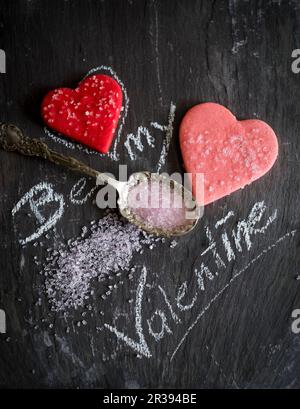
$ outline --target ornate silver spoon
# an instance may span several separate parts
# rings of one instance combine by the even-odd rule
[[[88,166],[72,157],[66,156],[51,149],[44,143],[39,140],[25,136],[21,130],[15,125],[0,123],[0,147],[7,151],[16,151],[24,155],[41,157],[54,163],[82,173],[86,175],[97,179],[97,184],[107,183],[115,188],[119,194],[118,203],[118,207],[121,214],[130,222],[136,225],[151,234],[159,235],[168,237],[184,235],[192,230],[198,222],[200,215],[200,209],[189,190],[184,188],[181,184],[165,176],[145,171],[132,174],[127,182],[122,182],[115,179]],[[144,184],[145,188],[149,187],[151,183],[161,184],[162,187],[169,186],[172,195],[180,198],[186,212],[186,217],[183,223],[172,226],[166,226],[155,223],[151,226],[151,221],[144,219],[140,212],[136,210],[133,206],[129,206],[132,190],[139,184]],[[159,208],[152,211],[160,211]]]

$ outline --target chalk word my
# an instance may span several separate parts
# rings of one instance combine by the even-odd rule
[[[0,49],[0,73],[6,73],[6,55],[4,50]]]
[[[227,215],[216,223],[213,228],[206,226],[206,234],[208,241],[208,247],[200,253],[200,258],[199,267],[194,268],[194,273],[189,282],[185,281],[178,286],[174,300],[170,299],[165,290],[160,284],[155,288],[161,296],[165,309],[157,308],[151,316],[144,321],[142,308],[145,288],[147,288],[147,270],[145,266],[142,268],[137,287],[134,314],[135,330],[136,334],[133,338],[126,334],[126,331],[119,329],[114,325],[105,322],[104,327],[116,336],[116,337],[140,356],[150,358],[152,354],[144,332],[144,325],[148,330],[148,334],[155,342],[159,342],[167,335],[173,334],[172,325],[177,325],[186,321],[182,315],[187,312],[194,310],[197,304],[203,298],[199,295],[206,290],[208,282],[217,278],[220,272],[226,268],[230,262],[236,258],[237,254],[243,251],[250,251],[255,236],[264,234],[269,227],[275,220],[277,216],[276,210],[262,222],[266,209],[264,202],[259,202],[254,205],[246,218],[238,222],[235,229],[230,232],[226,230],[226,222],[235,214],[231,210]],[[217,269],[214,271],[205,264],[202,258],[205,254],[209,254]],[[264,250],[260,255],[253,259],[253,263],[261,256],[272,249],[275,245],[273,245]],[[190,295],[189,284],[193,279],[196,285],[190,287],[197,289]],[[231,279],[232,281],[248,268],[252,263],[250,262],[247,266],[239,272]],[[185,338],[182,339],[173,354],[174,355]],[[281,239],[276,242],[276,246],[282,240]],[[228,287],[224,286],[224,291]]]
[[[292,52],[291,57],[295,59],[292,63],[291,65],[291,69],[294,74],[298,74],[300,71],[300,49],[294,49]]]
[[[300,332],[300,309],[294,309],[292,313],[292,318],[296,318],[295,319],[292,323],[291,329],[294,334],[299,334]]]
[[[0,309],[0,334],[5,334],[6,332],[6,315],[4,310]]]
[[[165,126],[156,122],[151,122],[150,126],[155,129],[165,133],[165,136],[157,166],[157,172],[159,172],[166,162],[166,158],[168,154],[173,134],[173,125],[175,118],[176,107],[171,101],[170,108],[168,118],[168,122]],[[144,137],[149,147],[155,148],[155,140],[149,129],[143,126],[139,126],[136,134],[131,133],[127,135],[124,145],[129,155],[131,160],[137,160],[137,154],[133,152],[134,148],[141,153],[144,149],[144,145],[142,141],[142,137]]]

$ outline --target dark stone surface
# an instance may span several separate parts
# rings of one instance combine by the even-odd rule
[[[75,327],[82,311],[72,312],[68,319],[50,313],[46,297],[40,299],[38,288],[43,286],[43,279],[33,257],[43,264],[46,256],[45,249],[79,234],[82,227],[101,215],[91,200],[83,206],[70,204],[69,192],[80,176],[38,159],[22,157],[12,153],[0,152],[1,229],[0,242],[0,308],[6,311],[7,334],[0,334],[0,386],[9,387],[90,387],[299,388],[300,384],[300,336],[291,332],[292,310],[300,308],[299,275],[299,233],[288,236],[266,252],[262,252],[286,234],[299,228],[299,124],[300,77],[291,71],[291,51],[299,47],[300,11],[298,1],[186,0],[145,1],[141,0],[2,1],[0,9],[0,46],[7,54],[7,74],[0,74],[0,120],[20,125],[30,136],[39,137],[61,152],[71,154],[96,168],[117,174],[119,163],[58,144],[46,137],[39,113],[41,99],[47,90],[60,86],[74,86],[91,68],[103,65],[112,67],[124,83],[130,99],[129,111],[118,149],[121,163],[129,164],[129,172],[145,169],[156,171],[164,134],[149,125],[153,121],[166,125],[171,101],[176,104],[174,135],[164,171],[183,171],[178,140],[178,126],[186,110],[197,102],[214,101],[226,105],[239,118],[259,118],[269,123],[278,135],[280,150],[279,159],[269,174],[252,185],[207,207],[197,229],[171,249],[167,243],[136,257],[133,263],[146,266],[148,275],[142,302],[142,329],[152,357],[142,357],[107,330],[97,331],[105,322],[112,323],[117,312],[127,314],[116,321],[116,326],[137,341],[133,301],[142,270],[138,269],[132,280],[127,279],[104,301],[94,296],[88,302],[92,307],[85,327]],[[13,219],[11,210],[22,196],[42,180],[51,183],[55,191],[64,196],[66,205],[64,215],[49,233],[38,240],[45,246],[20,246],[18,239],[32,234],[35,219],[29,208]],[[221,234],[226,231],[232,242],[231,233],[239,221],[247,218],[254,204],[265,201],[266,210],[256,229],[263,226],[277,208],[277,218],[263,234],[252,235],[252,247],[248,250],[244,241],[242,253],[235,250],[235,258],[218,269],[212,251],[201,257],[208,244],[204,226],[210,226],[220,256],[226,260]],[[155,149],[146,146],[135,161],[131,161],[123,144],[128,133],[136,133],[140,125],[150,128],[155,140]],[[156,309],[164,311],[170,331],[157,343],[149,333],[147,321]],[[215,275],[213,280],[205,279],[205,291],[199,290],[194,271],[203,261]],[[186,281],[188,290],[181,303],[189,305],[197,293],[195,304],[189,310],[180,311],[175,301],[179,286]],[[231,210],[235,213],[224,226],[216,230],[213,225]],[[105,292],[107,283],[94,283],[95,290]],[[194,325],[175,355],[175,350],[191,325]],[[173,318],[161,290],[165,292],[172,307]]]

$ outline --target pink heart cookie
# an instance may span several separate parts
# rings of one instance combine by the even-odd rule
[[[248,120],[238,121],[234,115],[223,106],[215,103],[204,103],[195,106],[188,111],[184,117],[180,126],[180,143],[185,167],[187,172],[192,174],[192,185],[193,193],[199,203],[205,205],[221,198],[251,183],[262,176],[271,169],[278,155],[278,143],[276,135],[270,126],[261,120]],[[196,173],[202,173],[204,177],[204,199],[202,192],[196,192]]]

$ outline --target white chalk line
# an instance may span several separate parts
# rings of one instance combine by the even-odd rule
[[[224,225],[229,218],[234,216],[234,212],[233,211],[229,211],[226,216],[219,220],[215,223],[215,227],[216,229],[220,226]]]
[[[163,105],[163,94],[162,90],[160,73],[159,58],[159,41],[158,22],[158,17],[156,5],[154,2],[155,20],[155,51],[156,71],[158,84],[159,94],[159,100],[161,105]]]
[[[147,275],[147,270],[145,266],[143,266],[136,293],[135,318],[135,326],[136,332],[138,336],[139,341],[135,341],[114,327],[109,324],[105,323],[103,326],[116,335],[116,337],[126,343],[130,347],[138,353],[149,358],[152,356],[146,341],[143,333],[142,322],[142,303],[143,299],[144,287],[146,283]]]
[[[82,177],[84,178],[79,179],[74,186],[73,186],[69,195],[69,198],[72,204],[78,205],[82,205],[87,202],[87,201],[94,193],[97,190],[98,186],[93,186],[95,187],[91,188],[84,198],[80,199],[76,199],[76,197],[80,195],[85,187],[87,182],[87,177]],[[78,189],[76,192],[77,187]],[[79,188],[78,187],[79,184]]]
[[[246,265],[243,269],[235,273],[228,283],[217,293],[201,311],[193,322],[189,327],[177,345],[170,359],[171,362],[182,345],[186,339],[189,334],[199,321],[202,317],[210,308],[221,295],[229,288],[231,284],[247,270],[251,266],[262,257],[270,251],[287,238],[294,235],[297,230],[294,230],[289,232],[282,236],[271,245],[266,248]]]
[[[78,143],[73,142],[66,140],[64,136],[62,134],[58,133],[54,134],[54,131],[53,131],[46,127],[44,127],[44,133],[49,137],[55,142],[63,145],[69,149],[76,150],[76,149],[85,153],[89,154],[93,154],[102,157],[107,156],[91,149],[85,147],[78,142]]]
[[[171,101],[169,114],[168,119],[168,125],[165,130],[166,130],[166,134],[164,139],[160,157],[157,166],[157,172],[159,173],[162,167],[165,165],[167,156],[168,156],[169,151],[171,142],[173,135],[174,124],[176,109],[176,105]],[[154,127],[159,129],[159,124],[153,122],[150,124]]]
[[[61,194],[54,192],[52,185],[46,182],[40,182],[40,183],[31,188],[18,202],[14,207],[11,212],[13,217],[25,204],[29,202],[30,207],[33,213],[41,225],[36,231],[36,232],[27,237],[23,239],[19,239],[20,244],[23,245],[35,240],[53,227],[62,216],[64,212],[65,205],[64,198]],[[41,213],[40,213],[38,208],[42,206],[52,202],[59,203],[59,208],[55,212],[49,219],[45,221],[45,219]],[[34,201],[34,196],[41,192],[45,193],[38,200]]]
[[[142,142],[142,136],[145,136],[147,142],[150,147],[154,148],[154,138],[150,133],[150,132],[147,128],[143,126],[139,126],[136,134],[130,133],[127,136],[124,145],[127,150],[128,153],[131,160],[135,160],[137,159],[137,155],[133,152],[131,146],[130,142],[131,140],[138,151],[143,152],[144,148],[144,146]]]

